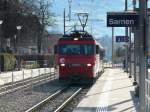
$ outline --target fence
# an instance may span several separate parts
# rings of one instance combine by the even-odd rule
[[[52,65],[49,60],[33,60],[31,61],[24,61],[18,66],[17,64],[15,67],[12,71],[2,72],[0,74],[0,95],[13,91],[17,89],[19,89],[28,86],[32,86],[33,84],[42,83],[46,83],[46,81],[52,80],[58,78],[58,74],[55,68],[54,67],[54,62]]]
[[[106,68],[122,68],[123,66],[123,64],[121,63],[115,63],[109,62],[105,62],[104,64],[103,62],[103,67]]]

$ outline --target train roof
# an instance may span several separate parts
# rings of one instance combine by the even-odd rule
[[[67,40],[75,40],[76,37],[78,40],[84,40],[91,41],[95,41],[98,46],[99,44],[100,49],[103,50],[104,50],[104,46],[103,48],[102,45],[97,41],[96,41],[92,35],[85,31],[80,30],[77,30],[73,31],[69,34],[63,35],[63,37],[59,39],[60,41]]]
[[[78,38],[78,40],[95,40],[92,35],[85,31],[84,31],[77,30],[73,31],[69,34],[62,36],[64,37],[59,39],[61,40],[74,40],[74,38]]]

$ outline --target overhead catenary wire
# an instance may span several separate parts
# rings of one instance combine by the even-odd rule
[[[80,13],[89,13],[89,17],[87,25],[86,27],[86,30],[88,30],[93,34],[95,31],[96,30],[92,28],[96,25],[92,25],[94,23],[100,22],[104,22],[104,20],[97,16],[97,17],[94,16],[95,14],[94,10],[96,10],[96,8],[98,5],[97,3],[100,1],[92,0],[88,0],[83,2],[82,0],[81,1],[75,2],[72,3],[71,19],[69,19],[69,13],[67,17],[66,16],[66,23],[68,24],[67,22],[71,22],[71,24],[69,23],[70,26],[67,26],[66,24],[66,32],[68,32],[72,30],[73,28],[76,29],[82,29],[79,27],[80,26],[75,24],[80,24],[79,19],[78,21],[77,14]],[[89,5],[93,7],[92,10],[89,10],[89,6],[87,9],[87,5]],[[74,9],[74,7],[76,7],[74,3],[76,3],[77,7],[78,5],[78,10]],[[104,0],[102,1],[106,4],[107,2]],[[88,27],[87,26],[89,26],[89,24],[91,24],[91,27]],[[72,23],[72,28],[71,26]],[[104,4],[103,6],[105,6]]]

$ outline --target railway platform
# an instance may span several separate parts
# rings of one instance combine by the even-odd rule
[[[128,78],[128,74],[123,71],[122,69],[118,69],[118,68],[113,69],[107,68],[109,69],[105,69],[105,71],[102,75],[91,88],[84,98],[83,99],[74,110],[73,112],[138,112],[138,97],[137,99],[134,95],[134,88],[132,80]]]

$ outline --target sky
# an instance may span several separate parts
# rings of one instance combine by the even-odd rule
[[[73,19],[74,21],[67,22],[66,24],[68,25],[72,25],[76,23],[80,24],[78,23],[80,22],[74,20],[78,20],[77,19],[77,13],[79,13],[84,12],[89,13],[89,19],[87,25],[86,30],[91,33],[97,38],[98,38],[102,37],[106,35],[111,36],[111,28],[107,27],[106,24],[106,13],[110,11],[124,11],[124,6],[125,0],[72,0],[72,5],[71,3],[72,8],[71,12],[71,19]],[[69,12],[68,9],[69,9],[68,0],[53,0],[54,3],[53,4],[51,8],[51,11],[55,13],[57,22],[57,26],[56,26],[49,30],[51,30],[63,33],[63,13],[64,7],[66,10],[66,16],[67,16]],[[124,28],[115,28],[115,35],[124,35]],[[132,0],[128,0],[128,9],[132,9]]]

